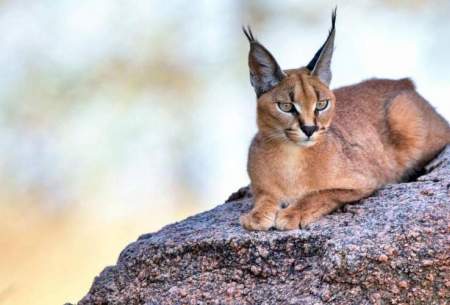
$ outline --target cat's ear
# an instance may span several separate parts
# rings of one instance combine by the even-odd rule
[[[319,50],[317,51],[312,60],[308,63],[307,68],[312,73],[310,74],[317,76],[325,85],[329,86],[332,76],[331,67],[331,62],[334,49],[335,30],[336,12],[336,7],[332,13],[332,19],[331,17],[332,25],[326,40]]]
[[[248,28],[243,28],[244,33],[248,39],[250,44],[249,58],[248,61],[250,72],[250,81],[256,93],[257,97],[268,91],[278,84],[285,76],[283,72],[273,56],[266,48],[255,39],[249,26]]]

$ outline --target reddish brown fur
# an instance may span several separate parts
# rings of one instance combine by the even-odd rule
[[[373,79],[332,91],[306,68],[285,71],[286,77],[276,86],[258,98],[258,132],[252,142],[249,153],[248,171],[255,200],[253,210],[240,218],[242,225],[248,230],[266,230],[273,226],[283,231],[305,226],[348,202],[352,202],[368,196],[381,186],[406,179],[416,170],[421,168],[450,142],[450,129],[448,123],[416,92],[413,84],[409,79],[395,80]],[[290,103],[289,92],[293,87],[295,100],[302,108],[298,118],[281,113],[277,108],[276,102]],[[309,124],[315,123],[320,129],[313,136],[311,141],[306,141],[297,127],[301,122]],[[331,105],[325,114],[313,113],[316,102],[329,98]],[[282,209],[280,203],[289,203],[289,207]]]

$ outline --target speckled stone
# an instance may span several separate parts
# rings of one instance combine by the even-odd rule
[[[95,279],[90,291],[78,304],[128,304],[160,305],[169,304],[288,304],[315,305],[332,304],[338,305],[363,304],[416,304],[439,305],[450,304],[450,146],[429,166],[429,172],[414,182],[389,185],[359,203],[351,204],[322,219],[305,230],[257,232],[247,232],[239,226],[239,216],[250,209],[251,199],[245,189],[239,190],[229,202],[180,222],[165,227],[157,233],[145,234],[123,250],[115,266],[105,268]]]

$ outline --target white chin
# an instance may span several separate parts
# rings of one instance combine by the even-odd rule
[[[315,144],[315,141],[310,139],[308,140],[302,140],[298,142],[297,141],[297,145],[301,146],[302,147],[309,147]]]

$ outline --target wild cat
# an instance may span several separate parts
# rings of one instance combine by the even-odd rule
[[[258,132],[254,137],[249,150],[248,169],[254,201],[253,209],[241,217],[241,223],[247,230],[267,230],[272,227],[281,230],[289,230],[304,227],[346,203],[353,202],[368,196],[385,184],[404,180],[427,163],[450,142],[450,129],[448,124],[415,89],[414,84],[407,78],[398,80],[374,79],[334,90],[329,89],[331,78],[330,66],[334,48],[336,9],[332,14],[332,24],[327,39],[309,63],[300,69],[282,70],[270,52],[254,38],[250,28],[243,30],[250,43],[249,61],[250,79],[257,96],[257,120]],[[281,204],[289,204],[282,209]]]

